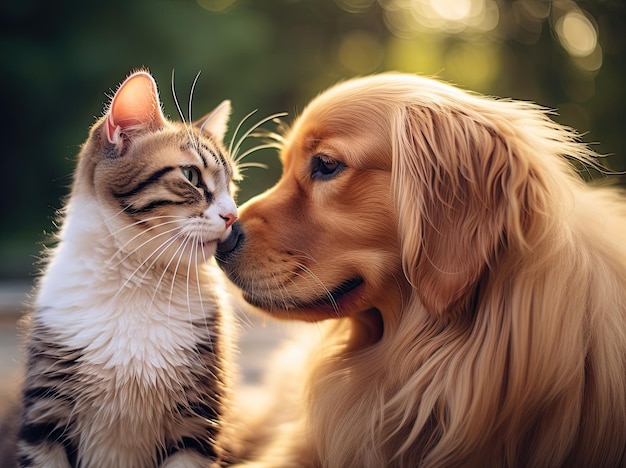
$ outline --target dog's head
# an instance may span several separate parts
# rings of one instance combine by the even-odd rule
[[[376,308],[386,320],[397,317],[406,302],[417,296],[428,312],[439,316],[465,309],[476,300],[492,268],[508,250],[532,249],[533,239],[539,238],[553,214],[546,212],[551,188],[558,185],[549,180],[550,174],[563,174],[561,158],[544,158],[545,154],[562,153],[572,139],[564,130],[552,123],[541,109],[526,103],[502,101],[476,96],[431,79],[401,74],[385,74],[348,81],[328,90],[312,101],[288,132],[282,154],[283,174],[276,186],[242,206],[237,230],[217,253],[221,265],[249,302],[279,317],[307,320],[353,315]]]

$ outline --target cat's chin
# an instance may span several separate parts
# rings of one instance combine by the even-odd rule
[[[199,240],[197,244],[198,248],[202,250],[203,254],[206,258],[214,256],[217,250],[218,240],[214,239],[212,240]]]

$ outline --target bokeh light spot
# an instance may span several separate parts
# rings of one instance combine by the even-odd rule
[[[585,57],[591,55],[597,47],[597,33],[591,21],[577,8],[568,12],[557,21],[555,28],[561,43],[571,56],[576,57]]]
[[[573,57],[573,62],[581,69],[588,72],[594,72],[598,70],[602,67],[603,61],[603,54],[601,46],[598,44],[594,50],[591,54],[583,57]]]
[[[362,13],[366,11],[374,4],[375,0],[336,0],[336,4],[345,11],[351,13]]]
[[[470,15],[472,8],[472,0],[429,0],[429,3],[434,12],[446,20],[455,21],[463,21]]]
[[[197,3],[203,8],[209,11],[214,12],[224,12],[230,8],[238,0],[197,0]]]
[[[399,37],[410,37],[411,32],[441,33],[454,34],[480,32],[487,32],[496,28],[499,21],[498,6],[495,0],[379,0],[384,10],[386,22],[391,32]]]

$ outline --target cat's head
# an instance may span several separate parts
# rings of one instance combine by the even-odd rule
[[[147,71],[139,71],[130,75],[118,88],[103,117],[94,126],[81,152],[70,203],[76,203],[76,198],[90,204],[101,213],[102,233],[113,237],[117,246],[125,253],[137,252],[148,261],[163,262],[201,263],[214,254],[217,242],[227,237],[237,216],[237,208],[233,198],[234,182],[238,177],[235,165],[222,144],[230,111],[230,102],[224,101],[213,111],[197,122],[173,122],[165,118],[162,112],[156,82]]]

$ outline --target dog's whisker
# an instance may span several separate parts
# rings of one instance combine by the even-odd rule
[[[304,264],[298,263],[296,267],[304,272],[318,284],[329,301],[336,315],[339,316],[340,314],[339,308],[333,295],[331,291],[327,288],[319,277],[309,268]]]

